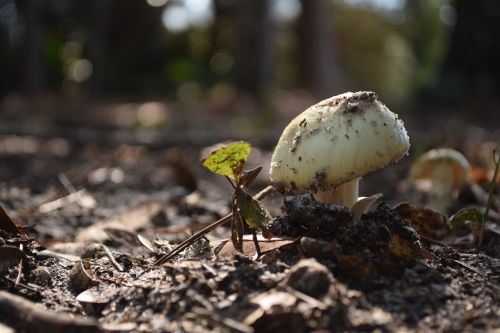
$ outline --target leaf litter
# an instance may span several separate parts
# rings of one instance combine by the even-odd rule
[[[129,173],[137,177],[135,190],[119,193],[114,186],[108,192],[98,188],[86,189],[98,200],[97,208],[64,206],[42,221],[34,212],[29,222],[38,221],[35,238],[47,246],[29,238],[23,238],[12,228],[0,228],[1,248],[22,246],[22,275],[17,285],[19,256],[7,254],[0,259],[5,268],[0,277],[0,285],[9,295],[0,294],[0,311],[3,324],[20,329],[34,331],[50,319],[53,332],[68,326],[80,331],[181,332],[205,331],[238,332],[261,332],[283,330],[293,332],[316,331],[489,331],[499,327],[498,286],[499,252],[488,254],[484,251],[495,235],[486,228],[482,247],[463,248],[433,244],[423,239],[417,227],[411,228],[404,217],[383,202],[353,223],[353,213],[343,207],[315,203],[309,195],[284,198],[282,213],[267,226],[274,236],[271,240],[251,233],[252,217],[265,215],[245,193],[259,171],[245,173],[241,162],[236,168],[230,168],[234,180],[243,179],[239,201],[250,206],[250,213],[238,207],[249,223],[242,234],[243,254],[229,241],[227,229],[212,227],[180,252],[157,266],[151,265],[171,250],[159,241],[177,244],[187,237],[177,234],[151,234],[153,219],[159,212],[135,215],[142,205],[159,204],[159,211],[178,202],[178,197],[188,195],[171,187],[154,190],[144,184],[138,169]],[[119,220],[123,229],[118,237],[109,237],[111,229],[103,229],[108,237],[97,241],[109,250],[88,244],[96,240],[76,240],[73,253],[58,253],[50,249],[64,241],[75,241],[74,234],[86,227],[78,224],[61,240],[50,235],[50,230],[70,221],[79,214],[93,217],[89,227],[102,221]],[[195,224],[205,213],[210,219],[215,216],[200,205],[196,216],[178,211],[169,218],[166,226],[183,217]],[[197,189],[204,201],[216,200],[219,189]],[[78,318],[68,323],[57,316],[46,316],[61,311],[71,313]],[[475,224],[473,210],[459,225]],[[27,311],[37,314],[30,321],[19,315]],[[255,237],[262,253],[259,259],[255,259]],[[149,191],[147,197],[130,205],[145,190]],[[65,255],[78,256],[77,262],[66,260]],[[21,300],[11,297],[12,293],[22,295]],[[28,207],[32,203],[30,197],[24,197]],[[433,260],[421,254],[428,250]],[[221,252],[215,251],[222,241]],[[228,217],[219,216],[226,224]],[[9,307],[19,312],[15,316]]]

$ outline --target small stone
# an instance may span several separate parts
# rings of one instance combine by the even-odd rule
[[[50,272],[44,267],[40,266],[35,269],[32,272],[33,279],[37,282],[43,285],[47,285],[50,283],[51,277]]]
[[[75,264],[69,274],[69,278],[72,286],[77,290],[84,290],[88,288],[92,283],[92,279],[87,271],[90,267],[89,263],[81,261],[76,263]]]
[[[313,297],[319,298],[329,291],[330,285],[333,281],[333,277],[329,271],[329,269],[323,265],[319,263],[314,259],[303,259],[291,268],[286,279],[285,283],[294,289]]]
[[[105,252],[102,246],[102,244],[98,243],[93,243],[91,244],[90,244],[84,248],[81,255],[81,259],[88,259],[93,258],[95,259],[104,256]]]
[[[268,264],[275,263],[279,258],[281,253],[278,248],[274,250],[270,251],[262,255],[261,260],[262,263],[264,264]]]
[[[326,259],[333,256],[331,252],[331,247],[330,242],[314,238],[308,237],[302,237],[300,241],[300,247],[302,251],[306,257],[311,257],[319,259]]]

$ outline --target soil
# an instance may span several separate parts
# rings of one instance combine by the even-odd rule
[[[200,148],[125,146],[119,147],[77,143],[62,138],[1,137],[0,198],[2,205],[17,223],[25,226],[26,238],[0,229],[0,322],[20,332],[72,331],[79,332],[206,332],[366,332],[490,332],[500,329],[500,264],[498,219],[489,219],[482,246],[454,246],[427,241],[392,208],[393,204],[413,197],[402,183],[383,194],[390,204],[382,202],[355,222],[347,208],[317,203],[309,194],[291,197],[275,194],[261,201],[276,217],[269,226],[275,237],[269,241],[261,239],[264,255],[257,259],[250,240],[245,255],[230,251],[220,251],[221,241],[230,237],[228,225],[219,227],[162,266],[151,267],[152,263],[197,230],[223,217],[230,212],[230,189],[224,181],[199,167]],[[39,209],[44,204],[80,189],[86,190],[54,208]],[[259,157],[249,161],[248,168],[265,162],[270,150],[260,148]],[[265,170],[251,187],[256,191],[266,184]],[[388,180],[395,178],[393,169],[376,177]],[[377,181],[368,179],[364,189],[377,188]],[[8,145],[17,145],[16,149],[7,150]],[[25,303],[7,293],[29,301]],[[231,246],[230,241],[221,246]]]

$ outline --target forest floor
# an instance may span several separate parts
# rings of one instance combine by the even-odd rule
[[[355,224],[349,212],[341,207],[317,204],[308,195],[285,199],[275,191],[260,201],[276,218],[270,228],[276,235],[272,240],[258,239],[263,255],[257,259],[253,238],[245,236],[243,254],[238,253],[231,245],[229,223],[217,228],[161,266],[152,266],[157,259],[194,233],[231,212],[231,189],[222,177],[212,175],[199,164],[200,157],[208,151],[199,141],[212,144],[221,138],[217,135],[211,140],[199,139],[179,145],[175,141],[158,144],[135,142],[120,146],[108,141],[72,140],[67,134],[53,137],[44,132],[27,133],[26,126],[20,134],[2,132],[0,139],[0,203],[21,229],[22,236],[8,227],[7,217],[0,217],[0,331],[37,332],[282,332],[366,332],[490,332],[500,330],[500,208],[494,203],[485,227],[483,243],[478,247],[477,229],[470,225],[450,230],[447,220],[435,228],[444,227],[446,235],[435,241],[410,227],[401,210],[393,208],[402,202],[421,203],[422,198],[406,179],[412,157],[365,177],[361,190],[363,194],[383,193],[382,202]],[[410,133],[415,154],[434,144],[454,146],[466,154],[474,167],[473,184],[461,190],[449,213],[471,206],[484,209],[488,184],[486,165],[498,133],[471,126],[462,129],[460,139],[437,129],[414,125]],[[276,138],[275,132],[256,140],[247,167],[263,165],[264,169],[250,189],[253,194],[268,186],[267,173],[272,146],[266,144],[268,137]],[[433,132],[441,136],[438,141],[429,137]],[[242,138],[230,133],[235,140]]]

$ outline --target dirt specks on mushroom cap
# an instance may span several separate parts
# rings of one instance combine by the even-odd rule
[[[297,189],[323,190],[327,188],[334,187],[382,167],[397,160],[406,154],[409,148],[409,139],[402,121],[383,104],[377,98],[376,94],[372,92],[351,92],[329,98],[310,107],[292,121],[285,129],[273,153],[270,175],[272,180],[277,181],[287,187],[291,187],[292,180]],[[318,182],[317,170],[325,170],[327,175]]]

